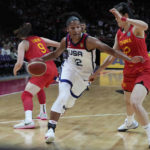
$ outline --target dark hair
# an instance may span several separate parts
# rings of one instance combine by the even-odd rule
[[[86,21],[87,20],[81,20],[81,22],[80,20],[81,24],[87,24]]]
[[[32,31],[32,27],[31,23],[24,23],[23,25],[14,31],[14,35],[15,34],[17,38],[27,37],[27,36],[31,35]]]
[[[66,26],[67,26],[73,21],[79,21],[80,22],[79,18],[75,16],[72,16],[68,18],[66,22]]]
[[[80,13],[74,12],[68,12],[70,13],[65,13],[61,16],[60,17],[62,23],[64,20],[67,20],[65,23],[67,27],[72,21],[76,21],[76,20],[80,22],[82,19],[82,17],[78,14]]]
[[[134,16],[132,10],[127,3],[123,2],[122,2],[118,4],[113,7],[116,8],[121,14],[125,15],[126,12],[128,14],[130,18],[134,18]]]

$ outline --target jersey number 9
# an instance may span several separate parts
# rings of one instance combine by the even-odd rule
[[[37,45],[38,47],[41,51],[41,52],[45,54],[46,52],[47,51],[42,43],[38,43]]]

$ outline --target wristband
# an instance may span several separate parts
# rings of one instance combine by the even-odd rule
[[[127,18],[125,17],[121,17],[121,21],[126,22],[127,20]]]

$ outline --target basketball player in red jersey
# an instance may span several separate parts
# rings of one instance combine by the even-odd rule
[[[33,106],[32,97],[37,94],[38,99],[40,104],[40,114],[38,115],[38,119],[46,120],[47,119],[46,108],[46,98],[45,93],[43,89],[44,87],[48,87],[55,79],[58,75],[56,66],[54,62],[52,61],[48,61],[46,62],[47,68],[47,70],[45,74],[41,76],[37,77],[32,76],[26,86],[25,89],[22,94],[21,98],[23,103],[25,114],[25,120],[22,122],[14,126],[14,128],[20,128],[24,129],[33,128],[35,127],[34,123],[32,119],[32,114]],[[22,67],[24,58],[28,61],[32,59],[40,57],[50,52],[50,50],[46,47],[48,46],[59,47],[60,43],[45,38],[41,38],[37,36],[33,36],[31,33],[32,29],[32,27],[30,23],[24,23],[23,26],[16,30],[15,33],[16,34],[18,38],[22,39],[22,41],[18,46],[18,58],[13,70],[15,76],[16,74],[17,76],[17,71]]]
[[[123,74],[123,80],[122,87],[124,90],[124,96],[126,103],[127,118],[125,120],[124,124],[119,127],[117,131],[123,132],[127,131],[129,129],[134,129],[138,127],[138,122],[134,120],[134,114],[136,115],[139,122],[143,127],[147,133],[149,145],[150,145],[150,125],[148,115],[146,111],[142,105],[143,102],[150,89],[150,60],[148,55],[147,48],[145,40],[145,32],[148,28],[148,24],[140,20],[135,19],[131,19],[133,16],[132,12],[128,6],[127,4],[123,2],[119,4],[115,6],[116,7],[110,10],[110,11],[115,17],[118,24],[120,28],[117,33],[115,38],[114,49],[122,50],[124,53],[130,57],[132,57],[136,55],[144,57],[145,61],[144,63],[138,62],[140,63],[135,64],[134,63],[125,61],[125,64]],[[99,73],[101,71],[105,68],[115,60],[115,57],[111,56],[108,56],[105,60],[103,64],[101,66],[94,74],[90,76],[89,80],[93,80]]]
[[[97,39],[86,34],[82,33],[81,25],[80,22],[80,18],[76,16],[69,16],[68,14],[68,19],[66,23],[68,35],[61,40],[60,47],[56,49],[57,50],[53,52],[46,55],[40,58],[44,61],[46,61],[54,59],[58,57],[67,49],[68,53],[68,58],[67,58],[62,66],[62,71],[60,75],[59,86],[59,94],[56,100],[52,106],[50,114],[50,119],[48,123],[48,130],[45,136],[46,142],[47,143],[53,142],[55,138],[55,130],[56,126],[61,114],[65,112],[65,110],[70,108],[74,106],[76,100],[80,97],[87,87],[88,83],[88,79],[89,77],[93,72],[96,66],[95,63],[95,50],[96,48],[117,57],[119,57],[128,61],[131,62],[135,63],[143,61],[143,58],[140,56],[135,56],[131,58],[120,52],[111,48]]]

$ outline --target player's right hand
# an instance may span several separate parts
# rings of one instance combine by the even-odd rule
[[[41,58],[34,58],[29,61],[31,62],[38,61],[43,62],[45,61]]]
[[[90,74],[89,81],[92,82],[93,82],[97,76],[96,72],[95,74],[94,72],[91,76]]]
[[[131,58],[131,62],[134,63],[140,63],[138,62],[144,63],[145,62],[145,58],[144,60],[143,56],[135,56]]]

